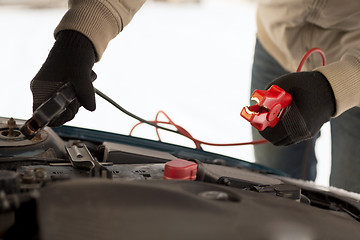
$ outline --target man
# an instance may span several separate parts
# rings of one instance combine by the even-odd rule
[[[331,119],[332,149],[332,163],[330,185],[356,192],[360,192],[360,152],[359,148],[360,128],[360,1],[354,0],[339,1],[335,0],[295,1],[260,1],[257,13],[257,39],[253,68],[251,90],[262,89],[274,84],[279,86],[292,95],[293,101],[292,105],[279,124],[272,129],[268,128],[259,133],[273,144],[255,146],[255,154],[257,162],[286,172],[293,177],[310,180],[314,180],[316,176],[316,158],[314,148],[316,139],[322,125]],[[296,69],[302,57],[306,51],[315,47],[321,48],[326,53],[328,65],[321,67],[320,58],[314,57],[308,60],[304,70],[308,72],[293,73]],[[257,139],[260,135],[255,129],[252,135]]]
[[[360,28],[360,7],[357,0],[347,0],[341,3],[341,9],[337,0],[291,1],[274,0],[259,3],[257,22],[258,26],[258,40],[254,60],[252,89],[264,89],[270,81],[287,91],[293,96],[293,103],[279,124],[272,129],[267,129],[260,134],[275,145],[293,145],[289,148],[268,145],[256,147],[256,160],[261,163],[290,173],[294,178],[315,179],[316,161],[314,151],[314,140],[303,142],[316,136],[322,125],[333,117],[333,144],[337,145],[333,154],[333,159],[337,159],[333,164],[332,184],[350,190],[360,192],[359,178],[351,177],[349,182],[341,182],[348,176],[357,176],[360,169],[360,162],[350,160],[346,164],[343,155],[352,155],[355,160],[360,158],[359,149],[355,146],[359,138],[359,122],[360,88],[359,84],[360,66],[359,32]],[[73,118],[81,105],[88,110],[95,111],[95,96],[92,81],[97,77],[92,68],[95,62],[99,61],[108,44],[129,22],[145,0],[69,0],[69,9],[54,32],[56,41],[44,64],[31,83],[31,89],[33,93],[33,108],[35,109],[67,81],[74,86],[78,101],[72,103],[60,117],[50,124],[50,126],[59,126]],[[304,52],[313,47],[321,47],[328,55],[329,65],[312,70],[317,65],[306,65],[308,72],[288,74],[296,69],[296,65]],[[343,135],[350,123],[354,125]],[[304,162],[303,157],[312,160]],[[341,120],[348,117],[352,120]]]

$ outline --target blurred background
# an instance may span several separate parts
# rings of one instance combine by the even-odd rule
[[[111,41],[101,61],[95,64],[94,70],[99,77],[93,85],[106,94],[127,110],[147,120],[153,120],[159,110],[165,111],[173,121],[184,128],[199,140],[216,143],[234,143],[251,141],[250,124],[240,117],[242,107],[249,104],[250,75],[256,32],[255,19],[256,1],[245,0],[148,0],[130,23],[117,38]],[[27,119],[32,116],[32,97],[28,84],[43,64],[54,42],[53,31],[67,9],[67,0],[0,0],[0,65],[1,73],[0,116]],[[118,133],[127,135],[138,121],[127,116],[97,96],[97,109],[92,113],[81,108],[75,119],[66,124]],[[330,167],[330,151],[329,128],[327,123],[317,144],[318,166],[318,175],[316,182],[327,187]],[[214,152],[252,162],[254,161],[252,146],[223,147],[214,147],[203,145],[204,150]],[[194,148],[192,141],[176,134],[160,131],[162,141]],[[143,124],[134,129],[133,136],[157,140],[155,129]]]

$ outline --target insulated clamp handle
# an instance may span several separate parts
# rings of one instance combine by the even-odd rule
[[[24,125],[19,130],[24,134],[27,139],[31,139],[42,129],[46,126],[54,119],[67,109],[66,108],[71,102],[75,100],[76,96],[75,91],[73,87],[69,82],[60,88],[58,92],[57,92],[50,98],[39,106],[33,113],[32,117],[24,123]]]

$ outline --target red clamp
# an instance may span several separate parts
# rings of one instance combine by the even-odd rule
[[[273,128],[280,120],[284,112],[285,108],[291,104],[292,100],[291,95],[276,85],[272,85],[268,90],[255,90],[251,96],[251,100],[257,101],[256,105],[247,106],[243,108],[241,112],[241,116],[251,123],[250,124],[260,131],[262,131],[267,127]]]

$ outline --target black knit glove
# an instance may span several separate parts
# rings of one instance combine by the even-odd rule
[[[58,33],[56,37],[56,41],[43,65],[31,82],[30,86],[33,96],[33,112],[44,102],[56,93],[61,86],[68,82],[72,84],[76,93],[76,100],[69,104],[64,112],[50,123],[49,126],[54,127],[59,126],[73,119],[78,110],[81,105],[89,111],[94,111],[96,107],[95,100],[95,94],[92,82],[96,79],[96,75],[92,70],[95,60],[95,51],[92,44],[89,39],[82,34],[76,31],[66,30]]]
[[[288,145],[297,143],[312,138],[317,134],[324,123],[330,120],[335,112],[335,99],[333,91],[327,79],[319,72],[314,71],[310,72],[301,72],[288,74],[280,77],[269,84],[268,88],[272,85],[277,85],[281,88],[290,93],[293,99],[292,102],[278,124],[273,128],[267,128],[263,131],[259,132],[263,137],[275,145]]]

